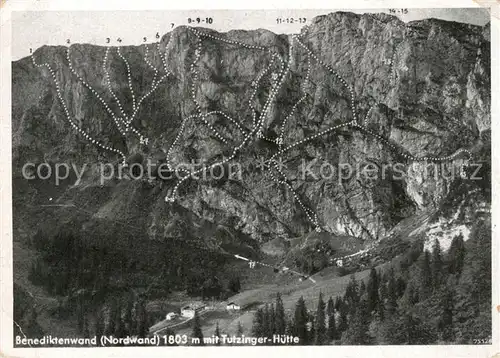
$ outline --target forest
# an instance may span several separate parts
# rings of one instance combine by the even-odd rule
[[[302,297],[297,301],[294,313],[286,317],[280,297],[276,297],[276,302],[258,309],[255,315],[252,331],[255,336],[270,336],[285,333],[299,337],[302,345],[314,345],[337,344],[341,345],[402,344],[469,344],[491,340],[491,230],[484,222],[480,222],[471,233],[470,239],[464,242],[462,235],[455,236],[448,251],[443,252],[438,241],[434,242],[432,250],[424,250],[422,241],[415,241],[398,260],[393,260],[389,268],[384,270],[372,268],[367,281],[357,281],[353,275],[343,297],[325,298],[320,292],[316,309],[310,310]]]
[[[299,337],[301,345],[440,344],[471,344],[478,341],[484,342],[491,339],[491,229],[487,221],[477,220],[466,242],[461,234],[454,237],[448,250],[443,251],[438,241],[428,250],[421,239],[403,245],[404,251],[386,264],[372,267],[367,280],[357,280],[352,276],[343,296],[325,297],[320,291],[316,308],[307,307],[304,299],[300,298],[291,314],[285,312],[279,293],[274,302],[265,304],[256,310],[252,327],[245,327],[254,337],[270,337],[274,334],[286,334]],[[39,253],[30,270],[29,278],[33,283],[42,286],[51,294],[64,298],[55,314],[62,318],[71,318],[75,320],[82,335],[147,336],[154,319],[147,312],[146,299],[176,290],[185,290],[189,295],[223,300],[241,290],[240,278],[229,270],[221,271],[226,263],[224,257],[214,252],[189,249],[190,242],[175,241],[155,247],[156,256],[146,257],[128,255],[112,241],[91,240],[79,236],[68,230],[51,236],[38,234],[31,243]],[[193,322],[193,336],[220,334],[218,327],[215,332],[202,332],[196,316]],[[136,280],[147,278],[141,290],[131,290],[132,283],[126,284],[127,280]],[[142,277],[134,277],[134,272],[142,271]],[[168,330],[167,335],[175,333]]]
[[[227,257],[216,250],[210,250],[197,242],[196,238],[180,238],[154,242],[136,236],[131,239],[122,237],[100,236],[89,238],[70,229],[66,228],[54,234],[50,235],[38,232],[31,241],[31,245],[39,254],[32,264],[28,276],[31,282],[44,287],[50,295],[70,296],[79,291],[91,295],[96,302],[112,295],[113,292],[128,291],[133,287],[147,297],[161,297],[173,291],[186,290],[189,295],[205,298],[224,298],[239,291],[241,285],[238,278],[225,266],[231,264]],[[135,240],[135,247],[127,247],[126,243]]]

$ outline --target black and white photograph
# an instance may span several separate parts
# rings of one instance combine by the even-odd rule
[[[11,232],[12,316],[1,321],[12,333],[4,341],[15,348],[94,348],[96,354],[110,347],[156,347],[174,352],[178,347],[331,346],[363,346],[493,345],[496,303],[493,298],[492,199],[492,16],[488,7],[393,8],[301,10],[17,11],[11,13],[10,131],[4,137],[10,151],[11,197],[9,224]]]

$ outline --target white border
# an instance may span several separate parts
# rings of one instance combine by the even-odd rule
[[[79,357],[90,356],[123,357],[163,357],[192,356],[217,357],[237,354],[242,356],[269,355],[300,356],[319,355],[338,357],[402,357],[409,356],[413,358],[426,357],[492,357],[500,354],[500,341],[499,320],[500,314],[499,267],[500,248],[498,241],[499,197],[493,194],[492,205],[493,238],[492,247],[493,265],[492,306],[493,328],[493,345],[483,346],[354,346],[240,347],[219,347],[107,348],[12,348],[12,328],[13,293],[12,250],[11,123],[11,11],[72,10],[177,10],[200,9],[236,9],[240,10],[261,9],[322,9],[413,8],[479,7],[478,3],[465,0],[446,0],[436,1],[422,0],[418,2],[402,1],[376,1],[351,0],[347,2],[310,0],[306,1],[296,0],[279,1],[275,0],[258,0],[244,2],[242,7],[238,6],[237,1],[221,0],[210,2],[199,0],[183,0],[167,4],[160,0],[125,1],[121,0],[0,0],[0,62],[0,209],[0,268],[0,305],[1,309],[0,328],[0,355],[8,357]],[[500,79],[499,52],[500,37],[499,2],[484,2],[484,6],[492,7],[491,30],[491,52],[492,96],[491,100],[492,148],[492,158],[499,156],[500,145],[496,145],[499,122],[500,97],[499,90]],[[493,159],[492,163],[493,193],[497,193],[500,182],[495,180],[499,170],[499,164]]]

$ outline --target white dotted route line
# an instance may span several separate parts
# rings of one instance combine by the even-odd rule
[[[108,89],[113,98],[116,102],[118,106],[123,117],[122,118],[118,118],[119,122],[123,124],[125,128],[123,132],[117,121],[113,115],[113,117],[121,133],[125,136],[129,130],[136,134],[140,139],[141,144],[145,143],[144,142],[145,138],[137,129],[130,125],[134,117],[129,118],[126,114],[122,105],[118,98],[112,89],[110,77],[106,64],[108,59],[110,47],[107,47],[103,64],[103,69],[105,73],[106,82],[107,82]],[[133,105],[135,109],[135,97],[131,86],[131,82],[130,69],[128,63],[122,55],[119,48],[116,49],[118,54],[126,64],[128,73],[128,77],[129,87],[132,92],[134,103]],[[147,143],[147,137],[146,140]]]
[[[40,69],[45,66],[49,71],[54,81],[56,88],[57,95],[62,106],[66,116],[72,128],[78,132],[90,142],[103,149],[114,152],[118,154],[122,157],[122,165],[126,166],[126,159],[125,154],[121,151],[110,146],[106,146],[90,136],[87,132],[83,130],[72,120],[67,107],[62,96],[60,86],[57,80],[55,73],[48,63],[41,64],[37,64],[35,60],[34,55],[31,56],[34,66]]]
[[[269,109],[284,81],[284,79],[289,70],[290,61],[288,61],[285,69],[280,74],[279,79],[276,83],[272,85],[270,93],[260,116],[259,120],[249,133],[244,138],[240,145],[233,148],[232,154],[228,157],[207,167],[192,172],[178,181],[175,185],[170,196],[165,197],[165,202],[175,202],[176,194],[180,186],[184,182],[190,178],[204,171],[215,168],[217,166],[222,165],[234,159],[239,151],[243,148],[248,141],[255,133],[260,131],[260,128],[263,124],[267,116]],[[203,36],[205,35],[195,29],[199,37]],[[255,47],[249,46],[249,48],[265,49],[261,47]],[[210,35],[206,37],[217,39]],[[240,44],[235,42],[233,43]]]
[[[251,84],[252,88],[253,88],[252,93],[248,101],[249,107],[252,111],[252,123],[254,127],[256,124],[256,110],[253,104],[261,79],[270,71],[273,65],[273,61],[276,59],[282,60],[280,56],[273,52],[272,55],[272,60],[268,66],[263,70]]]
[[[277,171],[285,178],[285,181],[281,181],[277,180],[271,172],[270,173],[274,180],[281,184],[285,184],[289,189],[294,197],[302,208],[310,221],[315,227],[315,232],[321,232],[321,228],[318,222],[318,218],[316,213],[314,213],[311,209],[304,205],[300,198],[293,188],[286,181],[288,179],[284,173],[280,170],[278,165],[276,163],[274,166]],[[293,144],[288,146],[285,148],[280,150],[271,157],[270,161],[276,162],[275,158],[278,156],[295,147],[317,138],[341,127],[350,125],[355,122],[353,120],[352,122],[339,124],[339,125],[329,128],[314,135],[306,138]]]
[[[201,116],[199,114],[195,114],[190,116],[186,117],[182,120],[181,125],[177,134],[174,140],[168,150],[166,158],[169,170],[173,170],[171,164],[170,165],[171,159],[171,153],[173,149],[179,141],[185,127],[187,120]],[[238,122],[225,113],[221,111],[216,110],[214,111],[208,112],[203,115],[207,116],[217,114],[221,115],[235,124],[242,133],[246,132],[239,124]]]
[[[173,35],[171,34],[167,43],[165,46],[164,56],[161,56],[160,42],[157,42],[157,46],[158,52],[160,55],[163,66],[163,68],[166,74],[171,74],[169,70],[168,71],[167,60],[167,56]]]
[[[418,157],[411,154],[403,153],[397,153],[409,160],[421,162],[426,161],[448,161],[452,160],[462,152],[466,152],[469,156],[468,161],[472,160],[473,156],[471,152],[465,148],[461,148],[456,152],[448,156],[443,157],[427,156]],[[376,133],[367,128],[356,123],[350,124],[354,127],[357,127],[365,131],[376,138],[381,142],[385,144],[391,148],[396,152],[398,152],[398,148],[393,144],[387,140],[387,139]]]
[[[170,163],[171,161],[170,156],[171,158],[171,153],[174,147],[180,139],[187,121],[188,120],[192,118],[196,117],[196,115],[192,115],[187,117],[182,120],[181,125],[177,134],[174,140],[169,148],[167,152],[166,158],[167,166],[171,172],[172,170],[173,172],[173,168]]]
[[[70,70],[85,87],[92,92],[105,108],[106,110],[112,117],[117,125],[120,121],[116,117],[114,113],[98,92],[91,86],[77,73],[72,64],[70,56],[70,47],[68,47],[66,53],[68,64]]]
[[[300,40],[298,35],[294,35],[294,39],[308,52],[309,56],[313,57],[314,59],[324,67],[339,80],[340,80],[343,85],[349,90],[350,96],[350,102],[352,115],[354,120],[357,121],[357,115],[355,107],[355,103],[354,92],[353,87],[348,85],[346,81],[329,65],[323,61],[312,51],[304,44]]]
[[[118,47],[117,48],[117,53],[119,56],[124,62],[126,66],[127,70],[128,85],[129,87],[132,98],[133,103],[133,110],[135,113],[136,107],[136,102],[132,84],[131,73],[130,67],[128,62],[124,56],[122,54],[120,50],[122,48]]]
[[[120,126],[123,121],[122,119],[118,118],[101,96],[89,83],[78,74],[72,64],[70,53],[70,47],[68,47],[66,53],[69,68],[72,73],[76,76],[78,80],[82,82],[85,87],[99,100],[106,110],[111,116],[116,124],[121,134],[125,135],[124,134]],[[141,136],[135,128],[130,129],[135,133],[142,138],[142,134]],[[128,132],[129,126],[125,122],[125,127],[124,132]]]
[[[284,185],[289,189],[292,194],[294,198],[299,204],[308,218],[310,222],[314,224],[316,232],[321,232],[321,229],[318,223],[318,218],[316,213],[315,213],[303,203],[299,196],[293,188],[288,182],[288,178],[286,176],[281,170],[276,160],[272,160],[273,165],[276,170],[285,180],[280,180],[279,178],[275,177],[271,170],[269,172],[274,181],[280,184]]]
[[[354,119],[350,122],[336,126],[309,137],[290,145],[284,149],[281,149],[270,158],[275,161],[275,169],[285,177],[285,181],[278,179],[270,172],[273,179],[279,183],[287,185],[291,190],[294,196],[306,213],[310,221],[317,224],[317,216],[314,221],[309,215],[312,211],[304,206],[296,194],[291,187],[286,181],[286,176],[281,171],[274,158],[278,155],[282,154],[286,151],[291,149],[298,145],[314,139],[342,126],[347,126],[357,127],[365,131],[393,149],[396,150],[396,146],[391,143],[386,139],[357,123],[357,115],[354,103],[354,91],[332,68],[323,62],[296,38],[300,45],[308,51],[309,55],[313,57],[331,73],[343,83],[345,87],[349,89],[351,97],[351,108]],[[406,158],[416,161],[444,161],[451,160],[461,153],[465,152],[469,155],[469,159],[467,161],[472,159],[472,153],[468,150],[462,148],[453,154],[445,157],[440,157],[440,158],[432,156],[416,157],[412,155],[403,153],[402,155]],[[402,41],[396,48],[390,63],[390,81],[393,81],[395,77],[395,70],[394,66],[396,53],[400,46],[405,41]],[[342,258],[349,258],[354,256],[367,254],[370,249],[366,249],[354,254],[346,256]],[[367,119],[374,105],[372,105],[367,112],[363,124],[366,124]],[[464,168],[465,164],[460,167],[462,177],[466,175]],[[317,232],[319,227],[316,228]],[[281,140],[278,142],[281,144]]]
[[[233,40],[226,39],[203,32],[195,28],[189,27],[189,29],[195,33],[199,38],[206,37],[210,39],[219,41],[234,45],[237,45],[249,49],[254,49],[263,51],[267,49],[261,46],[251,45],[241,42]],[[249,100],[250,108],[254,111],[256,111],[252,104],[253,97],[255,96],[257,87],[259,82],[262,77],[266,73],[270,70],[271,64],[259,75],[256,81],[252,83],[255,89]],[[277,58],[281,64],[281,72],[283,72],[283,65],[284,67],[283,61],[277,53],[273,52],[272,54],[273,58]],[[256,115],[254,112],[253,121],[254,126],[255,125]]]
[[[317,232],[321,232],[321,229],[318,223],[318,218],[316,213],[314,212],[304,204],[297,193],[288,182],[289,180],[280,168],[275,158],[276,153],[270,160],[274,165],[275,170],[283,177],[283,180],[276,178],[269,167],[269,171],[271,178],[279,184],[285,185],[292,194],[294,198],[301,207],[304,212],[311,223],[314,225]],[[278,152],[281,152],[283,143],[284,129],[287,121],[295,112],[298,106],[306,97],[308,93],[304,93],[302,97],[297,101],[288,115],[283,121],[279,136],[275,142],[278,146]],[[306,85],[309,80],[310,70],[310,55],[308,55],[308,65],[305,79],[302,88],[305,92]],[[294,37],[292,39],[289,49],[289,63],[291,62]],[[270,141],[273,141],[265,137],[264,138]]]
[[[305,78],[303,83],[301,87],[304,93],[302,97],[296,102],[287,116],[283,121],[278,138],[276,142],[279,146],[279,150],[281,150],[282,146],[284,143],[284,132],[286,124],[288,120],[295,112],[299,104],[300,105],[307,97],[306,88],[307,84],[309,81],[311,66],[310,56],[308,53],[307,58],[307,69]],[[293,42],[293,37],[292,40]]]
[[[338,125],[328,128],[318,133],[311,136],[305,138],[290,145],[275,153],[270,159],[275,159],[276,157],[277,156],[282,154],[302,144],[304,144],[319,137],[329,133],[337,129],[345,126],[354,125],[354,120],[346,123],[342,123]]]
[[[400,47],[405,43],[405,39],[404,38],[401,42],[396,45],[392,56],[390,62],[389,74],[390,83],[394,83],[396,78],[396,69],[399,62],[398,52]]]
[[[357,117],[356,110],[354,104],[354,91],[338,73],[325,63],[307,47],[299,40],[298,36],[295,36],[295,38],[300,45],[314,58],[339,80],[343,83],[346,88],[348,88],[351,94],[351,107],[354,119],[353,121],[348,124],[353,125],[351,126],[362,128],[375,137],[392,148],[396,148],[394,145],[381,136],[362,126],[356,123],[357,121]],[[426,161],[430,160],[437,161],[443,161],[450,160],[457,156],[460,152],[464,151],[468,153],[471,158],[472,154],[467,149],[462,149],[453,155],[448,156],[444,157],[434,157],[432,156],[416,157],[408,154],[402,153],[403,157],[416,161]]]
[[[279,147],[280,150],[284,142],[284,132],[286,124],[289,118],[294,115],[297,108],[307,97],[307,93],[303,93],[305,94],[295,103],[290,112],[285,118],[283,121],[280,131],[279,136],[276,142],[278,143]]]
[[[197,29],[192,27],[188,27],[188,30],[189,29],[195,33],[198,37],[205,37],[223,42],[240,46],[249,49],[250,49],[266,50],[266,48],[261,46],[254,45],[250,45],[245,43],[233,40],[226,39],[221,37],[219,37],[200,31]]]
[[[145,50],[144,59],[145,61],[148,65],[154,72],[154,76],[153,78],[152,85],[153,87],[156,83],[156,80],[159,72],[158,71],[156,67],[150,62],[148,58],[149,50],[149,45],[147,44],[145,44]]]
[[[203,122],[214,134],[222,143],[227,144],[227,140],[206,120],[205,116],[202,112],[201,106],[200,105],[196,98],[196,83],[198,79],[199,74],[196,68],[196,64],[201,56],[202,47],[202,43],[201,36],[199,36],[197,30],[192,32],[196,35],[197,41],[196,49],[194,53],[194,59],[190,67],[190,71],[193,73],[192,78],[191,89],[191,93],[192,99],[195,104],[196,110]]]
[[[363,123],[364,126],[366,126],[366,123],[370,114],[372,110],[377,104],[377,102],[376,102],[371,105],[366,113]]]
[[[206,117],[213,114],[218,114],[222,116],[233,123],[238,129],[241,133],[245,133],[246,131],[241,127],[240,123],[233,118],[227,114],[223,112],[218,110],[214,110],[206,113],[205,116]]]
[[[107,69],[107,62],[110,48],[106,46],[105,58],[104,56],[103,64],[103,68],[105,75],[105,79],[108,89],[108,90],[116,102],[119,108],[121,113],[124,118],[128,118],[127,117],[122,107],[121,103],[112,89],[110,77],[110,75]],[[112,117],[116,124],[121,134],[125,136],[126,132],[126,130],[122,130],[121,125],[124,125],[124,127],[127,127],[125,123],[123,122],[121,118],[117,118],[113,113]]]
[[[129,118],[127,124],[130,124],[135,118],[138,112],[139,111],[144,100],[148,98],[171,73],[167,72],[166,74],[161,77],[155,83],[154,79],[150,89],[146,94],[141,97],[137,103],[136,109],[135,110]]]
[[[145,49],[144,61],[155,71],[150,90],[141,97],[137,103],[135,103],[135,96],[132,91],[130,69],[127,61],[121,53],[118,47],[117,52],[124,62],[126,63],[128,71],[128,77],[129,87],[132,93],[134,99],[133,112],[131,116],[127,116],[121,103],[111,87],[110,76],[106,64],[109,54],[109,47],[107,48],[103,65],[103,68],[105,72],[105,76],[109,91],[116,102],[124,119],[119,119],[121,123],[123,123],[125,127],[124,134],[130,130],[140,138],[141,144],[146,143],[147,145],[148,139],[132,126],[130,124],[135,118],[144,100],[148,98],[159,86],[170,73],[168,70],[162,77],[157,80],[158,71],[148,59],[149,48],[146,44]]]

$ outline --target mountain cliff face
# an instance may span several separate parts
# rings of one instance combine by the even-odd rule
[[[55,227],[78,217],[87,231],[100,220],[132,225],[151,239],[159,240],[184,234],[211,240],[225,228],[231,237],[264,242],[277,237],[294,238],[318,229],[336,235],[347,235],[369,240],[384,238],[401,220],[438,208],[450,192],[453,180],[422,169],[431,162],[444,165],[458,173],[464,159],[489,160],[490,98],[489,29],[431,19],[406,24],[388,15],[358,15],[340,12],[316,18],[299,36],[279,35],[264,30],[218,33],[209,29],[180,27],[163,36],[158,44],[119,48],[77,44],[66,47],[45,46],[36,50],[32,56],[13,63],[12,111],[15,236],[32,236],[42,221]],[[124,155],[130,167],[123,169],[125,178],[133,163],[171,164],[199,162],[241,166],[241,178],[185,180],[152,178],[99,180],[100,163],[113,163],[116,172]],[[75,184],[74,174],[57,186],[52,179],[27,181],[20,176],[24,163],[69,163],[86,170],[82,180]],[[387,171],[375,179],[362,174],[366,165]],[[340,180],[338,167],[351,167],[352,175]],[[69,207],[41,207],[50,204],[75,205],[77,212]],[[274,167],[272,159],[280,160],[281,169]],[[174,195],[175,203],[164,201]]]

